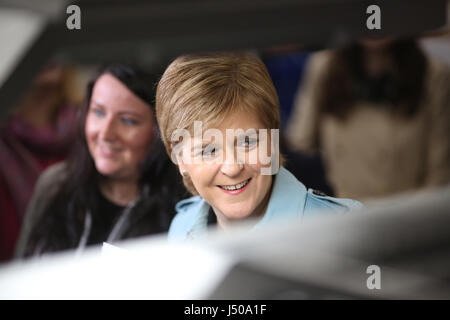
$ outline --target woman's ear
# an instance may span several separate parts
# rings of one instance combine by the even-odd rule
[[[171,151],[170,157],[172,161],[175,165],[179,165],[182,160],[182,151],[183,153],[182,147],[180,143],[176,144],[174,143],[170,143],[170,147]]]
[[[187,172],[185,164],[184,164],[182,155],[179,154],[176,156],[177,160],[178,168],[180,173],[183,177],[187,176]]]
[[[189,164],[190,159],[185,159],[184,155],[186,151],[186,149],[185,151],[186,145],[182,143],[178,143],[174,144],[171,144],[172,148],[171,156],[173,159],[176,165],[177,165],[181,175],[184,177],[188,176],[188,173],[185,161]]]

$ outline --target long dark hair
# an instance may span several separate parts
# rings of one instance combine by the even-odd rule
[[[362,45],[355,43],[336,50],[331,60],[325,77],[323,90],[319,102],[320,109],[343,120],[352,110],[356,101],[369,101],[386,106],[390,106],[393,113],[406,117],[412,117],[418,110],[424,89],[424,80],[427,69],[426,58],[416,42],[411,39],[399,39],[389,45],[388,52],[391,57],[394,67],[386,73],[377,78],[370,78],[364,70],[363,62],[364,54]]]
[[[95,214],[99,207],[98,186],[101,175],[96,169],[93,159],[89,151],[85,135],[85,124],[94,85],[99,77],[104,74],[109,74],[115,77],[151,107],[154,105],[154,94],[157,76],[143,73],[129,66],[115,64],[102,68],[88,85],[85,103],[79,111],[77,119],[77,139],[67,164],[67,177],[58,192],[50,201],[41,218],[32,231],[24,252],[25,256],[77,247],[84,228],[84,219],[88,209],[92,212],[95,220]],[[139,183],[142,194],[127,222],[127,229],[121,238],[135,237],[167,231],[175,210],[175,203],[187,195],[179,174],[176,168],[167,155],[163,145],[155,122],[155,130],[152,145],[140,168],[141,173]]]

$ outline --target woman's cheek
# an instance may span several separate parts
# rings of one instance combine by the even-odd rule
[[[247,153],[246,161],[246,165],[247,164],[251,166],[257,166],[259,162],[258,148],[256,147],[252,149]]]
[[[127,144],[134,149],[143,149],[147,152],[149,147],[150,147],[152,139],[152,132],[148,127],[144,130],[142,129],[129,133],[126,137]]]
[[[85,135],[88,143],[94,139],[96,135],[95,133],[96,131],[93,127],[91,123],[87,123],[85,129]]]

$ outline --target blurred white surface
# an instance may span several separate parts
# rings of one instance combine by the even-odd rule
[[[138,248],[130,249],[121,249],[109,246],[102,254],[98,248],[91,249],[81,256],[75,257],[73,252],[44,257],[38,260],[24,263],[15,263],[0,269],[0,299],[197,299],[207,297],[228,271],[231,262],[219,254],[187,245],[169,245],[162,241],[157,241],[142,249]]]

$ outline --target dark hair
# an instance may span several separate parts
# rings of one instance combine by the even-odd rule
[[[93,159],[89,152],[85,135],[85,121],[88,111],[94,85],[100,76],[106,74],[111,74],[119,80],[153,109],[154,91],[157,83],[156,76],[140,72],[129,66],[115,64],[101,69],[87,87],[86,100],[77,117],[77,139],[67,165],[67,178],[56,195],[51,200],[42,217],[31,232],[29,239],[26,244],[25,256],[43,252],[57,251],[77,247],[83,230],[85,216],[88,208],[94,216],[99,207],[98,184],[101,175],[96,169]],[[139,183],[142,194],[127,222],[128,227],[121,238],[127,238],[167,231],[171,220],[175,212],[175,205],[182,197],[187,195],[178,172],[166,153],[163,145],[155,122],[155,130],[152,145],[140,168],[141,172]]]
[[[336,50],[330,62],[324,81],[323,93],[319,99],[319,107],[325,112],[342,119],[346,117],[355,105],[355,101],[369,101],[392,107],[391,112],[407,117],[414,115],[418,109],[424,89],[424,78],[427,68],[426,58],[416,42],[410,39],[394,40],[387,49],[392,59],[394,67],[386,73],[377,78],[370,78],[364,70],[363,59],[363,48],[358,42]]]

